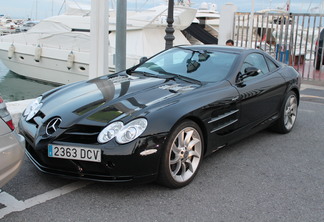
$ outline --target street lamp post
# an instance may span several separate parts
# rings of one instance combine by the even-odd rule
[[[173,45],[173,41],[175,38],[173,34],[174,33],[174,29],[172,23],[173,25],[174,20],[173,16],[174,4],[174,0],[169,0],[168,3],[168,11],[167,22],[168,24],[165,31],[166,33],[165,37],[164,38],[166,42],[165,47],[165,49],[168,49],[172,47]]]

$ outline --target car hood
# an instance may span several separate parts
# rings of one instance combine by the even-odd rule
[[[78,122],[82,122],[87,125],[105,125],[109,122],[126,117],[134,118],[138,116],[145,116],[147,111],[153,106],[158,107],[169,103],[177,97],[184,94],[191,92],[200,86],[196,84],[173,79],[164,79],[141,76],[140,77],[123,74],[117,75],[105,76],[84,82],[65,86],[44,95],[43,101],[43,105],[40,111],[45,117],[44,122],[54,117],[60,117],[63,121],[61,127],[67,127]]]

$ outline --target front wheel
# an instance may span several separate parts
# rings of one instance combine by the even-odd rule
[[[159,174],[158,182],[168,187],[173,188],[179,188],[184,186],[190,183],[193,179],[196,174],[201,162],[203,155],[203,140],[202,133],[199,127],[194,121],[186,120],[178,125],[172,130],[167,142],[165,150],[162,156],[161,164]]]
[[[286,95],[284,105],[280,113],[280,117],[277,121],[271,128],[277,132],[285,134],[290,132],[295,124],[297,116],[298,103],[296,94],[292,91]]]

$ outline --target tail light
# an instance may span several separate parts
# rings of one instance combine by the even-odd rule
[[[1,96],[0,97],[0,118],[4,120],[10,129],[13,130],[15,129],[11,116],[6,107],[6,105],[3,100]]]

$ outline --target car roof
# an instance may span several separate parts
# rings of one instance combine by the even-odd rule
[[[181,45],[177,47],[179,47],[187,48],[191,49],[200,50],[206,50],[223,51],[235,53],[250,52],[254,51],[255,52],[262,52],[261,50],[257,49],[247,48],[231,46],[227,46],[211,45],[189,45],[181,46]],[[176,47],[178,46],[174,46]]]

